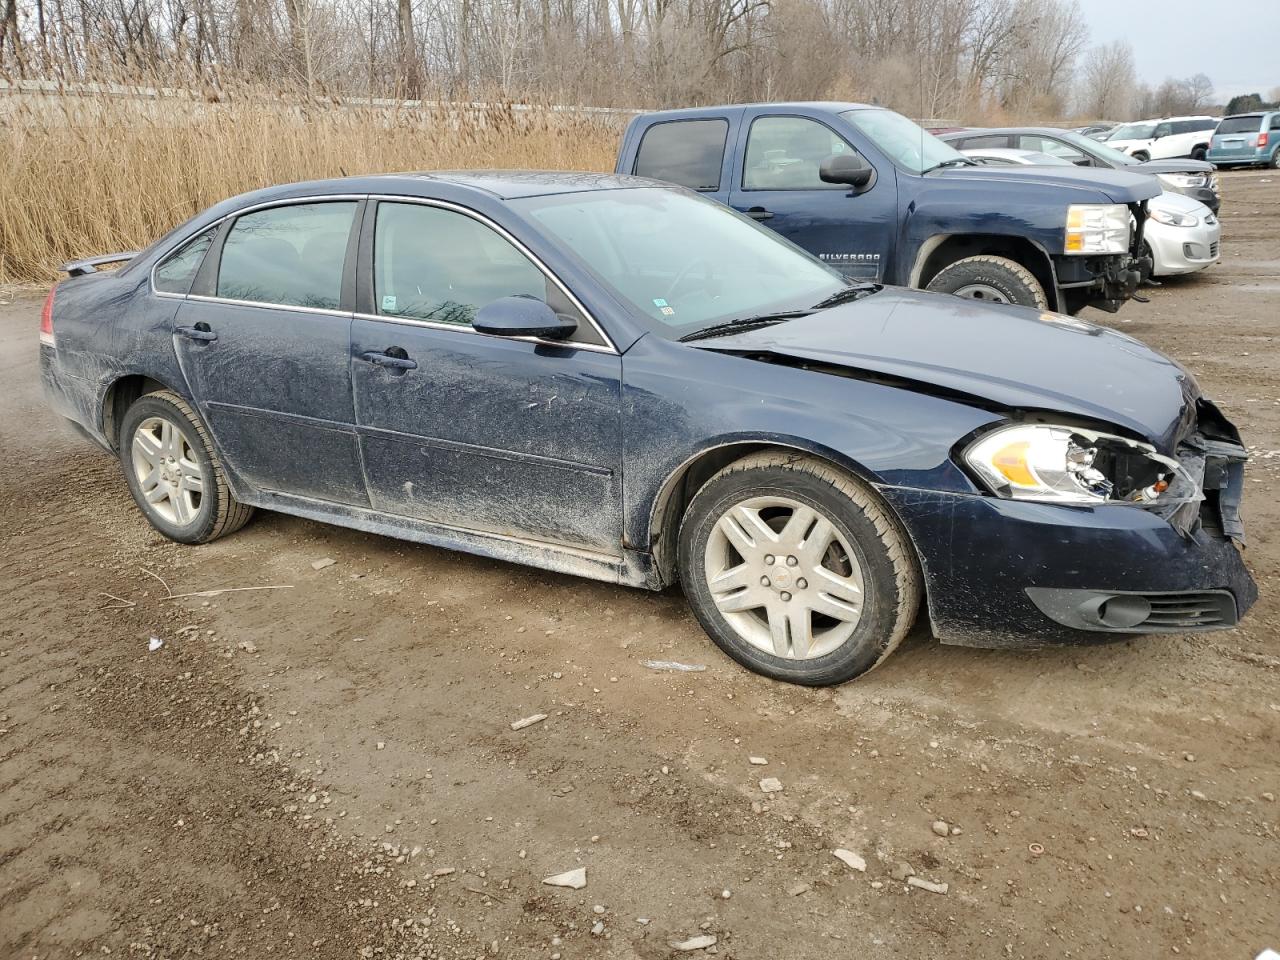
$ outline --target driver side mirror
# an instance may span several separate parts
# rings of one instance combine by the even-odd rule
[[[820,165],[819,176],[824,183],[845,184],[859,190],[868,186],[873,179],[874,171],[858,154],[836,154],[826,158]]]
[[[563,339],[571,335],[577,328],[577,323],[556,313],[543,301],[528,295],[518,295],[501,298],[477,310],[471,326],[478,332],[497,336],[516,337],[536,337],[546,339]]]

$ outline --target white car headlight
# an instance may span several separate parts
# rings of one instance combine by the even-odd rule
[[[1176,189],[1183,189],[1201,187],[1206,185],[1207,179],[1206,174],[1167,173],[1157,174],[1159,180]]]
[[[1067,208],[1066,231],[1064,251],[1067,255],[1095,255],[1124,253],[1128,251],[1130,242],[1131,218],[1128,208],[1123,204],[1072,204]]]
[[[1148,212],[1150,218],[1168,226],[1183,227],[1193,227],[1199,225],[1200,221],[1199,217],[1193,214],[1181,213],[1159,209],[1152,209]]]
[[[1198,487],[1177,461],[1159,454],[1152,445],[1076,427],[1042,424],[1021,424],[1000,428],[979,438],[964,451],[964,460],[994,495],[1007,499],[1072,504],[1100,504],[1110,502],[1142,504],[1155,502],[1177,477],[1183,481],[1178,486],[1198,491]]]

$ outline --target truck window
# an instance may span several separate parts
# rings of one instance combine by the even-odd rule
[[[748,137],[743,174],[743,190],[776,190],[849,189],[845,185],[822,182],[819,175],[821,163],[831,155],[855,153],[854,148],[820,122],[801,117],[761,117],[752,123]]]
[[[633,170],[634,175],[654,178],[702,191],[718,191],[729,122],[722,119],[700,119],[664,122],[650,127],[643,136]]]

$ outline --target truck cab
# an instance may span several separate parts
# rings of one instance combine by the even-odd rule
[[[1075,313],[1088,304],[1114,313],[1138,286],[1146,201],[1161,192],[1156,178],[1116,171],[1069,167],[1000,169],[977,165],[906,118],[883,108],[853,103],[812,102],[724,106],[641,114],[632,120],[623,138],[616,171],[681,184],[731,207],[773,229],[852,278],[936,290],[975,298]]]

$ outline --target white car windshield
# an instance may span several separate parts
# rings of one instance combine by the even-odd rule
[[[726,207],[693,194],[674,189],[640,188],[583,192],[515,199],[510,206],[536,223],[549,238],[568,251],[647,322],[651,330],[673,339],[716,323],[777,312],[807,309],[849,286],[841,275],[787,240]]]
[[[945,164],[967,165],[970,161],[951,146],[937,138],[906,117],[888,110],[875,108],[845,111],[841,114],[893,161],[913,173],[918,175]]]
[[[1155,123],[1132,123],[1118,127],[1108,135],[1107,140],[1122,141],[1151,139],[1154,135]]]

